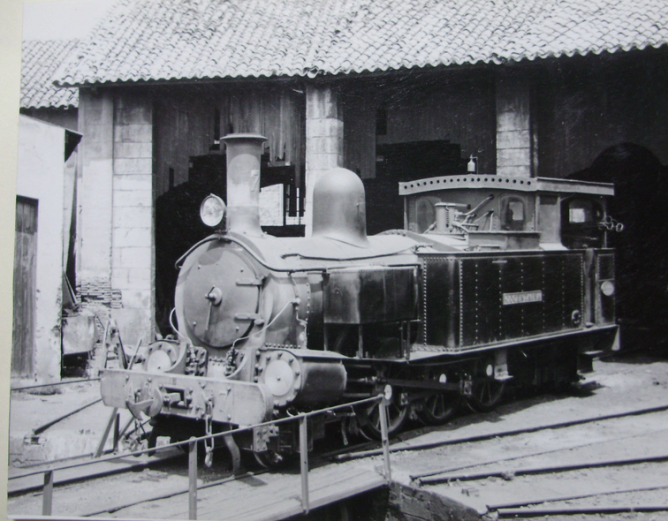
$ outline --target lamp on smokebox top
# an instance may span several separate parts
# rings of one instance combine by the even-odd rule
[[[223,224],[226,211],[226,206],[224,201],[219,197],[213,194],[209,194],[202,202],[200,208],[200,218],[205,225],[212,228],[220,229]]]

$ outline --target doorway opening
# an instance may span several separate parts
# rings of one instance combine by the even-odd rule
[[[624,231],[609,233],[609,246],[615,248],[616,296],[617,316],[622,327],[623,345],[636,344],[643,338],[651,345],[665,344],[668,331],[668,228],[665,224],[668,217],[668,167],[662,164],[653,152],[643,146],[632,143],[622,143],[605,149],[587,169],[571,174],[569,178],[590,181],[615,183],[615,195],[610,201],[608,210],[611,217],[624,225]]]

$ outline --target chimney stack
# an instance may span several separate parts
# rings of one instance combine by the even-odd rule
[[[266,138],[255,134],[230,134],[221,139],[226,144],[227,182],[227,231],[254,236],[262,235],[259,217],[260,167],[260,160]]]

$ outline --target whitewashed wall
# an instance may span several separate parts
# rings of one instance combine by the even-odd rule
[[[60,380],[61,344],[61,317],[63,258],[63,233],[64,157],[65,129],[22,115],[19,120],[19,134],[17,188],[17,195],[36,199],[38,203],[36,280],[37,293],[36,297],[34,347],[34,378],[40,383]]]

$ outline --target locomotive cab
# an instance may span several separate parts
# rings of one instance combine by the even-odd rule
[[[432,235],[435,240],[466,250],[540,249],[544,250],[602,248],[607,246],[607,233],[614,229],[614,222],[607,214],[607,198],[615,194],[612,185],[605,183],[582,182],[560,179],[538,178],[523,179],[492,175],[468,175],[464,176],[446,176],[400,183],[398,192],[405,197],[405,225],[407,230],[420,234]]]
[[[497,383],[510,376],[535,382],[545,378],[537,374],[537,368],[573,361],[560,372],[567,375],[592,371],[592,355],[618,347],[614,311],[614,252],[607,248],[607,234],[621,228],[607,213],[607,199],[615,194],[612,184],[541,178],[516,178],[492,175],[464,175],[423,179],[399,183],[399,193],[405,197],[405,231],[430,241],[433,250],[417,252],[422,264],[420,332],[416,345],[427,351],[454,354],[495,351],[489,363]],[[506,346],[523,345],[521,357],[517,357],[518,350]]]

